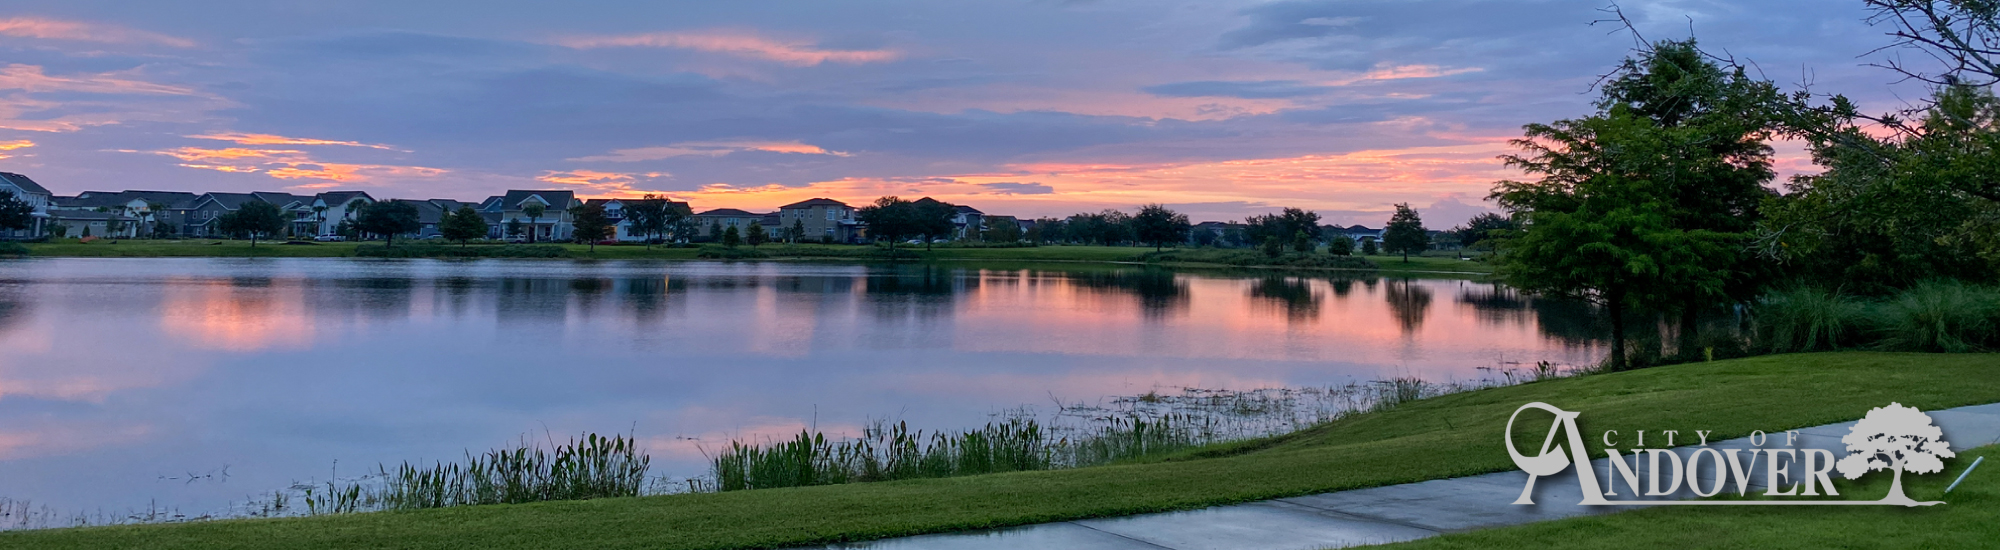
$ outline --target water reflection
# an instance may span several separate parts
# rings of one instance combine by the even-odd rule
[[[926,428],[978,425],[992,412],[1050,400],[1088,401],[1170,385],[1243,388],[1335,384],[1401,374],[1464,379],[1500,362],[1587,363],[1597,358],[1595,328],[1573,303],[1525,299],[1493,285],[1462,281],[1295,274],[1194,274],[1154,269],[968,269],[945,265],[862,266],[850,264],[156,259],[112,260],[52,260],[0,262],[0,395],[0,495],[63,507],[120,509],[155,500],[200,510],[346,465],[453,458],[528,434],[629,431],[657,445],[665,471],[685,474],[700,470],[700,447],[742,436],[865,424],[871,418],[901,419]],[[227,485],[157,483],[159,477],[226,466],[233,476]]]

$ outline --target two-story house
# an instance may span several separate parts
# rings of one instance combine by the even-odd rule
[[[307,218],[297,223],[308,228],[312,236],[333,235],[338,233],[338,226],[343,221],[352,221],[358,217],[359,211],[362,207],[376,200],[364,191],[330,191],[316,194],[306,206],[305,211]]]
[[[798,238],[810,241],[817,241],[829,238],[836,242],[848,242],[855,237],[858,225],[854,219],[855,209],[840,201],[826,198],[815,198],[783,206],[779,210],[778,228],[773,228],[774,235],[783,236],[794,227],[802,227],[805,233]]]
[[[73,197],[52,197],[50,208],[51,221],[65,226],[65,236],[82,236],[86,227],[93,236],[149,236],[163,233],[176,235],[182,226],[180,215],[192,206],[198,195],[187,192],[129,190],[119,192],[85,191]]]
[[[550,242],[572,239],[573,228],[570,216],[570,209],[583,204],[575,198],[573,191],[561,190],[509,190],[506,194],[490,197],[481,203],[479,211],[499,214],[496,218],[488,218],[502,229],[500,234],[510,236],[506,227],[519,227],[520,235],[532,242]],[[541,208],[540,216],[530,216],[527,209],[532,205]]]
[[[740,235],[745,235],[749,226],[753,221],[761,224],[765,215],[731,208],[722,208],[699,213],[694,215],[697,226],[696,231],[698,236],[711,239],[721,238],[717,231],[725,231],[731,227],[735,227]],[[775,228],[766,228],[767,233]]]
[[[52,194],[45,188],[27,176],[15,173],[0,172],[0,191],[4,191],[25,202],[32,208],[32,220],[27,228],[15,230],[0,230],[0,235],[9,238],[30,238],[46,234],[46,226]]]

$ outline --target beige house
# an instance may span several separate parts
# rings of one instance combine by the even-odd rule
[[[785,236],[795,225],[802,225],[805,231],[804,240],[819,240],[829,237],[838,242],[848,242],[855,232],[856,224],[854,219],[855,209],[840,201],[824,198],[814,198],[780,207],[778,228],[772,228],[774,238]]]

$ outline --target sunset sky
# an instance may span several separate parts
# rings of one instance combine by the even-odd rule
[[[0,170],[29,174],[60,195],[89,190],[279,191],[362,189],[379,198],[482,198],[510,188],[571,188],[588,197],[661,192],[705,208],[763,210],[814,196],[861,202],[886,194],[935,197],[1003,215],[1042,216],[1160,201],[1202,220],[1236,219],[1290,205],[1316,209],[1331,222],[1379,225],[1397,201],[1416,205],[1433,228],[1449,227],[1480,211],[1491,181],[1512,176],[1495,160],[1522,124],[1587,114],[1593,79],[1612,68],[1634,44],[1631,35],[1601,23],[1603,0],[1486,1],[1302,0],[1268,2],[1149,0],[842,2],[184,1],[9,0],[0,17]],[[1622,1],[1648,39],[1699,36],[1707,48],[1747,60],[1782,85],[1849,94],[1874,111],[1900,107],[1923,92],[1867,64],[1888,29],[1868,27],[1859,0]],[[1787,147],[1787,169],[1808,169],[1794,147]]]

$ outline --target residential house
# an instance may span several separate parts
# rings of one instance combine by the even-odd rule
[[[30,238],[46,234],[46,227],[52,195],[48,190],[27,176],[15,173],[0,172],[0,191],[10,192],[17,198],[27,203],[32,209],[32,220],[26,229],[0,231],[0,235],[9,238]]]
[[[92,227],[92,236],[114,236],[106,231],[124,236],[145,236],[155,234],[155,226],[165,226],[168,233],[177,233],[184,223],[180,216],[192,206],[198,195],[186,192],[129,190],[119,192],[85,191],[73,197],[51,197],[50,212],[52,219],[63,219],[66,236],[80,236],[84,227]],[[109,213],[115,216],[77,215],[81,213]],[[129,223],[129,231],[111,231],[124,228]],[[92,222],[99,223],[105,227],[91,226]]]
[[[358,218],[360,208],[376,200],[364,191],[330,191],[316,194],[305,206],[303,214],[308,215],[303,219],[294,222],[304,231],[296,229],[293,234],[321,236],[339,234],[338,227],[342,221],[352,221]]]
[[[583,204],[574,197],[572,190],[508,190],[506,194],[487,198],[479,207],[482,212],[499,214],[489,220],[505,235],[505,227],[512,224],[518,224],[523,235],[529,240],[535,242],[549,242],[570,240],[573,233],[571,210]],[[543,210],[540,216],[528,216],[525,210],[529,205],[540,206]]]
[[[1372,229],[1358,224],[1339,230],[1343,233],[1355,241],[1357,245],[1367,240],[1373,240],[1379,242],[1385,229]]]
[[[138,236],[144,224],[139,218],[111,211],[52,209],[45,223],[45,228],[50,234],[71,237],[133,238]]]
[[[765,215],[744,211],[739,209],[723,208],[699,213],[694,215],[697,227],[696,231],[698,236],[711,239],[721,238],[719,234],[712,234],[717,229],[724,231],[731,227],[737,228],[739,235],[744,234],[751,222],[761,223]]]
[[[224,236],[217,227],[218,221],[223,215],[239,210],[242,205],[252,202],[265,202],[288,212],[295,212],[303,205],[309,204],[306,198],[285,193],[269,192],[235,193],[212,192],[200,195],[184,213],[182,235],[201,237],[217,237]]]
[[[795,226],[802,226],[804,231],[803,239],[816,240],[830,239],[836,242],[850,242],[858,236],[858,222],[854,219],[855,209],[840,201],[826,198],[815,198],[787,205],[780,208],[776,235],[783,235]]]

